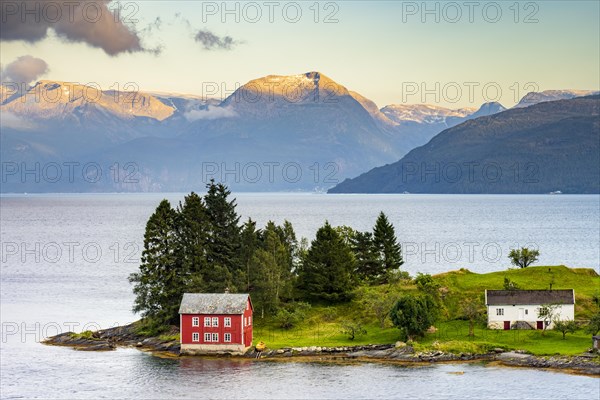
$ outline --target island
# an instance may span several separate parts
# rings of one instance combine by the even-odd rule
[[[108,351],[122,346],[135,347],[164,357],[191,357],[181,353],[180,320],[182,314],[189,314],[192,326],[198,327],[195,341],[238,342],[230,336],[205,337],[199,333],[211,323],[208,310],[219,310],[216,327],[237,326],[245,334],[233,351],[214,346],[202,356],[252,358],[262,361],[288,360],[326,362],[376,361],[413,364],[439,362],[489,362],[600,375],[600,359],[594,338],[600,331],[600,275],[593,269],[558,266],[533,266],[539,255],[539,250],[523,248],[511,250],[505,270],[481,274],[472,272],[465,268],[435,275],[419,273],[412,277],[402,269],[404,262],[394,227],[383,212],[379,214],[372,231],[362,232],[347,226],[332,227],[326,220],[311,242],[296,238],[292,224],[286,220],[281,226],[269,221],[261,230],[251,219],[240,225],[235,202],[226,186],[211,181],[204,197],[191,192],[175,209],[164,199],[147,222],[141,263],[138,271],[129,277],[135,296],[133,311],[141,316],[140,320],[127,325],[91,332],[66,332],[47,339],[43,343],[90,351]],[[222,302],[228,293],[240,302],[241,308],[237,311],[224,304],[203,304],[196,309],[197,302]],[[241,320],[220,314],[240,314]],[[251,312],[243,314],[246,306]]]

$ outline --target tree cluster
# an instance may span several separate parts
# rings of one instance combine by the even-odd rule
[[[241,225],[236,209],[236,201],[230,199],[230,191],[222,184],[211,181],[204,197],[192,192],[174,209],[166,199],[162,201],[147,222],[144,238],[144,247],[139,271],[130,275],[130,282],[134,284],[135,301],[133,310],[148,320],[160,325],[178,322],[178,308],[184,292],[221,293],[225,291],[251,293],[255,310],[262,315],[276,315],[287,302],[298,300],[327,303],[348,301],[359,282],[384,283],[403,264],[401,248],[396,238],[393,226],[382,212],[379,216],[372,232],[359,232],[347,227],[334,228],[327,222],[317,231],[315,239],[309,245],[304,241],[298,241],[291,223],[286,220],[281,226],[269,221],[263,229],[258,229],[255,222],[250,219]]]

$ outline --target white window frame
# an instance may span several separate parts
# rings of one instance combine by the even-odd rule
[[[496,311],[496,315],[499,316],[504,316],[504,308],[497,308]]]
[[[198,342],[200,341],[200,337],[198,332],[193,332],[192,335],[192,341],[194,342]]]
[[[219,340],[219,334],[217,333],[212,333],[212,340],[210,341],[214,342],[218,342]]]
[[[211,333],[206,332],[205,334],[204,332],[204,342],[211,342]]]
[[[211,325],[211,318],[209,317],[204,317],[204,327],[210,327]]]
[[[231,317],[224,317],[224,327],[231,327]]]
[[[192,317],[192,326],[195,327],[199,327],[199,317]]]
[[[231,342],[231,333],[225,333],[224,336],[224,342]]]
[[[217,317],[212,317],[212,327],[218,327],[219,325],[219,318]]]

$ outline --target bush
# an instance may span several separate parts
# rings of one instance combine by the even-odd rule
[[[280,327],[284,329],[290,329],[297,325],[301,321],[305,319],[308,311],[311,307],[310,304],[303,302],[297,302],[288,304],[281,308],[276,315],[276,319]]]

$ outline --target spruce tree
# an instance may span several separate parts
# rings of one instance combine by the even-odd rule
[[[178,316],[177,312],[181,298],[181,289],[183,285],[181,266],[177,258],[177,241],[175,232],[176,214],[167,200],[163,200],[159,205],[154,213],[148,220],[144,237],[144,247],[139,272],[131,274],[129,279],[134,285],[135,300],[133,310],[157,325],[177,322]]]
[[[201,197],[193,192],[184,198],[184,202],[178,206],[176,223],[178,251],[177,256],[181,261],[183,275],[185,282],[185,291],[190,292],[206,292],[207,286],[205,276],[209,267],[206,254],[207,253],[208,237],[210,230],[206,207]]]
[[[350,298],[352,287],[351,273],[354,269],[354,259],[350,247],[346,245],[337,231],[327,222],[317,231],[316,238],[312,241],[311,246],[304,258],[298,279],[298,286],[305,298],[333,302],[344,301]]]
[[[241,274],[243,270],[239,252],[241,244],[241,230],[239,224],[239,216],[237,216],[235,199],[230,201],[228,198],[231,193],[223,183],[216,183],[212,180],[207,186],[208,191],[204,198],[209,224],[209,229],[207,253],[208,268],[204,277],[208,291],[221,292],[228,288],[232,291],[236,291],[238,286],[244,288],[244,283]]]
[[[384,276],[399,269],[404,262],[402,256],[401,247],[397,240],[394,228],[385,214],[381,212],[376,221],[373,232],[373,241],[381,266],[381,270],[384,275],[382,277],[385,283],[386,279]]]
[[[249,218],[248,221],[243,224],[241,232],[241,236],[240,259],[243,270],[241,273],[242,277],[239,280],[244,282],[244,285],[239,288],[243,287],[246,292],[250,292],[253,288],[254,276],[258,272],[251,268],[252,257],[260,245],[262,232],[256,229],[256,222]]]
[[[370,281],[375,282],[379,280],[384,276],[383,263],[379,262],[377,251],[373,241],[373,236],[371,232],[364,232],[356,231],[350,241],[356,262],[356,274],[358,278],[364,281]]]

